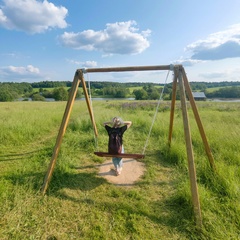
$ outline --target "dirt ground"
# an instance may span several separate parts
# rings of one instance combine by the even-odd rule
[[[113,164],[111,159],[109,159],[102,164],[98,166],[99,168],[99,175],[105,178],[107,181],[116,185],[123,186],[130,186],[134,185],[135,182],[139,180],[140,177],[144,174],[145,168],[144,164],[133,159],[124,159],[123,162],[123,169],[120,175],[116,177],[116,173],[115,173]]]

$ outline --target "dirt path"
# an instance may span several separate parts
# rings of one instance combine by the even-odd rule
[[[118,176],[116,176],[113,165],[112,160],[108,160],[106,161],[102,164],[98,166],[99,168],[99,175],[103,177],[108,181],[116,185],[123,186],[131,186],[144,174],[145,168],[144,164],[133,159],[124,159],[123,162],[123,168],[122,173]]]

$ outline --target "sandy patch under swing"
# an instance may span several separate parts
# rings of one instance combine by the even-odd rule
[[[134,185],[135,182],[139,180],[142,175],[144,174],[145,168],[144,163],[138,161],[134,159],[126,158],[124,159],[123,160],[123,168],[121,174],[117,176],[111,159],[106,160],[103,164],[98,165],[99,169],[99,175],[103,177],[109,182],[119,186],[130,186]]]

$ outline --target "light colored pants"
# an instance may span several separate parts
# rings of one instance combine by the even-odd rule
[[[122,168],[123,164],[122,158],[114,157],[113,156],[112,161],[114,165],[115,169],[119,169]],[[124,148],[122,144],[122,153],[124,153]]]

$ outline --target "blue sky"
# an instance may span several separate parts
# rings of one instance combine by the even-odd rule
[[[224,81],[240,81],[240,0],[117,0],[51,0],[47,1],[33,0],[0,0],[0,82],[27,82],[50,81],[72,81],[77,68],[165,65],[172,64],[183,64],[188,76],[189,81],[217,82]],[[88,74],[87,79],[94,81],[140,82],[165,82],[166,72],[126,72],[124,73],[96,73]]]

